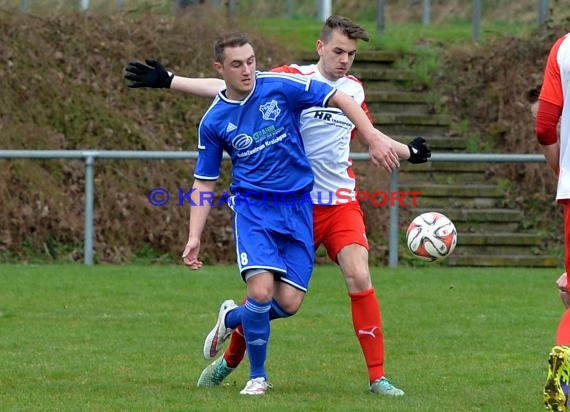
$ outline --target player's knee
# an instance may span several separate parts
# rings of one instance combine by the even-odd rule
[[[271,303],[270,313],[269,311],[271,321],[272,320],[275,319],[286,318],[291,316],[295,314],[295,312],[290,312],[281,306],[277,300],[273,299]]]
[[[255,301],[260,302],[268,302],[272,300],[272,291],[271,289],[263,288],[257,288],[248,291],[248,296],[254,299]]]
[[[283,316],[280,317],[288,317],[293,315],[296,314],[299,309],[301,305],[302,301],[292,300],[286,300],[288,301],[278,303],[278,306]],[[274,302],[276,303],[275,299]]]
[[[345,280],[347,284],[349,291],[354,292],[359,292],[367,290],[371,288],[372,284],[370,274],[366,269],[361,271],[353,271],[345,273]]]
[[[570,306],[570,293],[568,292],[568,288],[567,273],[565,272],[557,279],[556,284],[559,290],[560,296],[565,308],[569,308]]]
[[[294,315],[299,310],[301,305],[303,301],[304,294],[287,294],[283,296],[277,296],[273,299],[272,303],[272,307],[271,311],[276,311],[274,312],[280,315],[277,317],[288,317]]]

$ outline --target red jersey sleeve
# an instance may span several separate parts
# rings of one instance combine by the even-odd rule
[[[300,70],[297,69],[297,68],[287,65],[283,65],[271,69],[270,71],[273,72],[286,73],[297,74],[301,74]]]
[[[558,62],[558,52],[562,43],[568,35],[559,38],[551,48],[547,60],[542,87],[539,97],[539,104],[536,119],[535,131],[539,142],[543,145],[549,145],[557,142],[557,126],[562,110],[564,100],[560,70]]]
[[[543,83],[539,97],[539,100],[543,100],[561,107],[563,106],[563,94],[561,81],[560,68],[557,59],[558,52],[561,44],[563,42],[567,35],[561,37],[555,42],[550,51],[547,60],[544,76]]]

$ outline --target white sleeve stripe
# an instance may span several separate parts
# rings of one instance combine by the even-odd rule
[[[199,179],[197,180],[215,181],[219,179],[220,175],[215,176],[215,177],[199,175],[198,174],[194,174],[194,178]]]
[[[207,115],[213,108],[215,106],[219,99],[219,95],[217,95],[202,117],[199,123],[198,130],[198,137],[197,135],[198,141],[198,149],[205,149],[205,146],[201,144],[201,138],[200,140],[202,124]]]
[[[323,103],[323,107],[328,107],[329,101],[335,93],[336,93],[337,89],[333,89],[325,98]]]
[[[274,72],[263,72],[258,75],[258,78],[282,78],[297,82],[301,84],[306,84],[310,82],[310,78],[304,77],[299,74],[294,74]]]

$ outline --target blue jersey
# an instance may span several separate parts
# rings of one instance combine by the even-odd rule
[[[315,106],[326,106],[330,98],[337,90],[326,84],[303,77],[281,73],[257,72],[255,86],[251,93],[242,101],[229,100],[222,91],[216,98],[200,122],[198,133],[199,143],[198,147],[199,153],[193,177],[202,180],[215,180],[219,178],[223,151],[227,152],[231,158],[233,180],[230,186],[232,192],[282,192],[310,191],[314,182],[310,164],[305,154],[300,131],[300,115],[303,109]]]

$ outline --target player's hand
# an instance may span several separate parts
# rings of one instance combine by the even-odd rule
[[[431,156],[431,150],[425,139],[422,137],[415,137],[408,145],[410,153],[410,157],[408,159],[409,163],[416,164],[425,163]]]
[[[170,88],[174,74],[166,70],[162,64],[158,61],[150,59],[145,59],[146,64],[136,61],[129,62],[125,68],[124,78],[132,82],[127,86],[130,88],[150,87],[153,88]]]
[[[203,262],[198,259],[198,255],[200,247],[200,240],[194,241],[196,240],[189,239],[186,245],[182,255],[183,261],[185,265],[191,269],[195,270],[199,269],[203,266]]]
[[[392,144],[392,142],[389,138],[382,134],[378,133],[378,138],[372,140],[369,144],[369,153],[371,161],[374,165],[383,167],[386,171],[391,172],[400,166],[398,154]]]
[[[567,274],[565,271],[558,279],[556,282],[557,286],[559,289],[560,295],[563,303],[566,309],[570,307],[570,295],[567,288]]]

